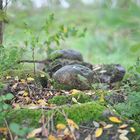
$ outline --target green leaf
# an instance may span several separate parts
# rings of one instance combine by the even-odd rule
[[[25,135],[33,130],[33,128],[22,127],[22,126],[16,123],[11,123],[10,126],[11,131],[17,135],[20,136],[25,136]]]
[[[8,100],[10,100],[14,98],[13,94],[9,93],[5,95],[5,99]]]
[[[10,105],[4,103],[3,105],[3,109],[6,110],[10,108]]]
[[[15,123],[11,123],[10,126],[11,131],[17,135],[20,136],[24,136],[26,133],[23,131],[22,130],[19,124]]]

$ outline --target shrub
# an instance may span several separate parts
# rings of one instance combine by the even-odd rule
[[[131,92],[133,93],[129,93],[128,96],[127,100],[123,103],[120,103],[115,106],[116,110],[122,114],[123,115],[127,117],[129,117],[135,120],[140,122],[140,117],[139,119],[140,112],[140,108],[139,110],[140,106],[140,92]]]

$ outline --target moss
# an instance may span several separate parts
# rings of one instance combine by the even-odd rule
[[[74,94],[69,96],[60,95],[62,96],[55,96],[51,99],[48,100],[48,103],[59,105],[64,105],[65,104],[72,103],[72,97],[73,97],[78,101],[76,102],[83,103],[84,103],[92,101],[91,97],[90,96],[83,93],[76,93],[78,94]]]
[[[54,88],[62,90],[63,89],[64,90],[68,90],[75,89],[74,85],[73,87],[69,85],[61,84],[58,82],[54,80],[53,83],[52,83]]]
[[[49,59],[54,60],[63,56],[64,55],[58,52],[57,53],[55,52],[56,53],[52,53],[49,55]]]
[[[21,124],[22,123],[36,127],[37,125],[38,127],[39,120],[41,117],[41,110],[36,110],[24,109],[21,109],[17,110],[12,110],[8,113],[5,114],[6,119],[8,122],[12,122],[10,121]]]
[[[84,103],[92,101],[91,97],[88,95],[84,93],[78,93],[71,96],[75,98],[76,98],[77,101],[81,103]]]
[[[101,119],[102,117],[102,113],[105,108],[106,107],[102,106],[95,102],[88,102],[90,103],[85,103],[80,105],[76,104],[69,108],[69,107],[62,108],[67,115],[68,117],[69,118],[73,120],[78,124],[80,124],[88,121],[95,120],[96,120],[96,121]],[[62,114],[58,113],[57,113],[55,118],[56,122],[61,123],[59,122],[63,122],[64,124],[65,120]]]
[[[69,96],[66,96],[62,95],[60,96],[55,96],[51,99],[48,100],[48,103],[59,105],[63,105],[68,103],[70,99]]]
[[[59,110],[64,110],[68,117],[69,118],[75,121],[77,124],[92,120],[100,120],[102,113],[105,108],[105,107],[95,102],[88,102],[90,103],[86,103],[79,105],[76,104],[71,106],[72,107],[64,106]],[[21,109],[17,110],[12,110],[8,113],[5,114],[5,116],[6,120],[10,123],[11,122],[15,122],[21,124],[25,123],[30,126],[34,127],[38,127],[39,123],[38,124],[40,117],[41,119],[42,111],[43,110],[36,110],[24,109]],[[56,111],[56,113],[54,117],[55,119],[55,123],[60,123],[60,122],[64,123],[65,121],[64,116],[57,110],[44,111],[43,113],[47,116],[50,115]]]

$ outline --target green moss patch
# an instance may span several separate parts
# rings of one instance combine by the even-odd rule
[[[75,104],[70,107],[66,106],[64,106],[58,109],[47,111],[44,110],[43,113],[44,115],[45,113],[46,117],[54,113],[54,110],[56,113],[54,115],[55,123],[63,123],[65,122],[65,118],[64,117],[60,112],[63,110],[67,116],[69,118],[73,120],[78,124],[92,120],[100,120],[102,116],[102,113],[105,108],[105,107],[101,105],[96,102],[88,102],[90,103],[79,104],[81,105]],[[6,120],[10,123],[11,122],[15,122],[21,124],[23,123],[33,127],[37,127],[39,123],[38,124],[40,117],[41,119],[42,111],[43,110],[36,110],[24,109],[20,109],[18,110],[12,110],[8,113],[5,114],[5,116]]]
[[[73,103],[72,98],[74,98],[78,101],[76,102],[83,103],[84,103],[92,101],[91,97],[90,96],[83,93],[76,93],[78,94],[69,95],[71,96],[61,95],[62,96],[58,95],[60,96],[55,96],[51,99],[48,100],[49,103],[58,105],[62,105],[72,103],[73,105],[74,101]]]

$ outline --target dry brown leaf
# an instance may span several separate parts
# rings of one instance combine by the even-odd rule
[[[119,140],[129,140],[125,135],[121,134],[120,136],[119,134]]]
[[[115,123],[121,123],[122,122],[119,118],[115,117],[109,117],[109,120]]]
[[[16,89],[18,85],[18,83],[15,83],[12,87],[12,89]]]
[[[79,129],[79,127],[73,120],[69,119],[67,119],[67,121],[68,125],[72,126],[74,128]]]
[[[124,135],[126,135],[130,132],[127,130],[126,130],[118,129],[118,132]]]
[[[41,133],[42,129],[43,128],[39,128],[35,129],[28,134],[27,136],[28,140],[30,138],[34,138],[36,135],[37,134]]]
[[[28,96],[23,98],[25,99],[24,103],[28,104],[32,102],[32,101]]]
[[[104,129],[108,129],[113,127],[113,124],[107,124],[104,128]]]
[[[107,122],[101,121],[99,122],[100,126],[104,127],[108,124],[105,123]]]
[[[95,132],[95,136],[96,138],[101,136],[103,132],[103,128],[97,128]]]
[[[8,132],[8,128],[4,127],[1,127],[0,129],[0,133],[7,133]]]
[[[49,135],[48,140],[56,140],[58,139],[54,136],[52,135]]]
[[[64,131],[64,135],[70,135],[70,132],[68,128],[67,127]]]
[[[124,129],[128,127],[128,124],[124,124],[119,127],[120,129]]]
[[[23,95],[25,91],[23,90],[21,91],[20,92],[19,90],[18,95]]]

